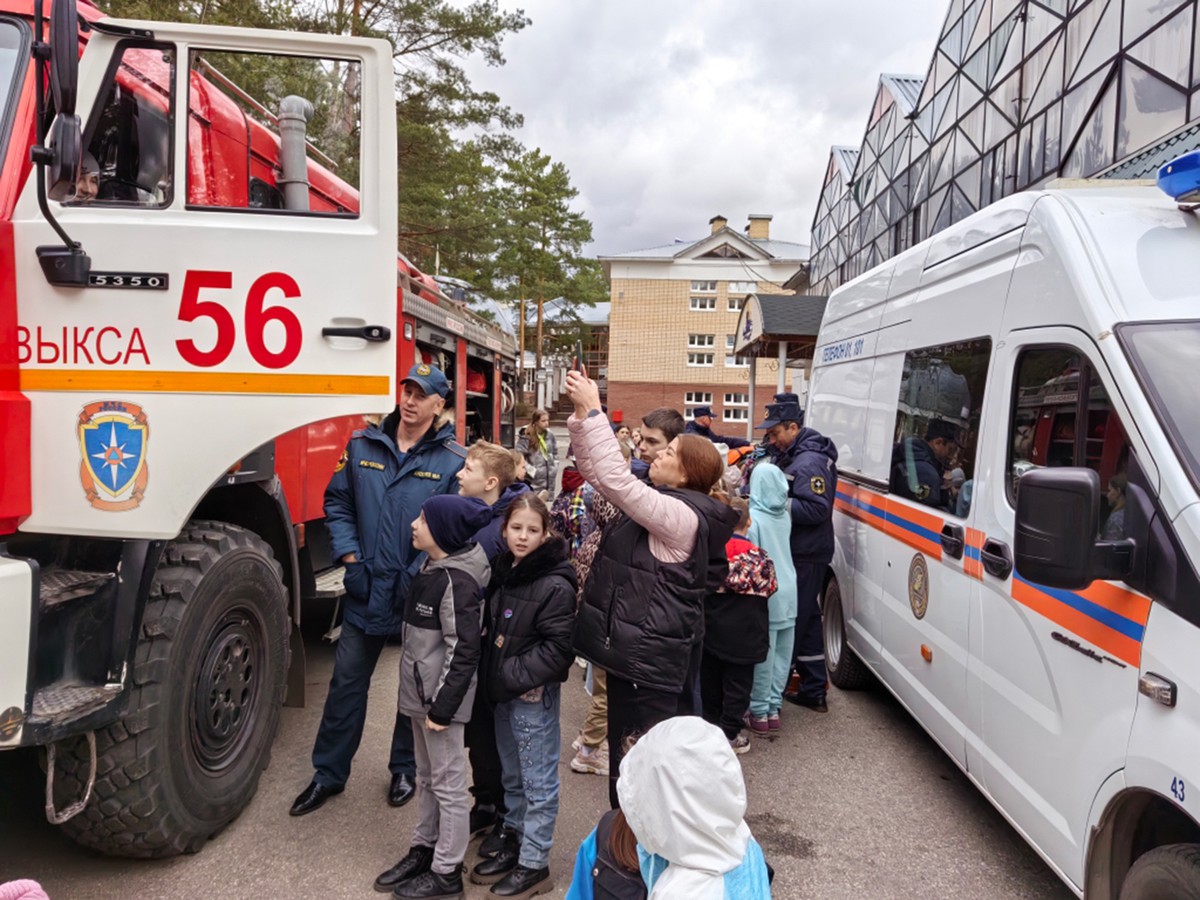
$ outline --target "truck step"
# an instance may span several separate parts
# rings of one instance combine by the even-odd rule
[[[95,594],[116,576],[111,572],[97,572],[63,569],[53,566],[41,570],[39,603],[41,609],[45,610],[78,598]]]
[[[55,723],[59,724],[79,718],[101,708],[121,692],[122,688],[119,684],[97,685],[84,685],[67,682],[57,682],[35,692],[29,724]]]
[[[345,592],[343,581],[345,570],[341,565],[324,571],[315,577],[315,586],[314,599],[335,599],[341,597]]]

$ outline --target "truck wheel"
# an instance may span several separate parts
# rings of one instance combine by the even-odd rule
[[[1121,887],[1119,900],[1190,900],[1200,896],[1200,844],[1172,844],[1162,846],[1146,853],[1135,861]]]
[[[822,624],[827,670],[830,681],[840,689],[849,690],[864,689],[872,684],[871,673],[848,646],[846,639],[844,617],[838,581],[834,578],[828,582],[824,595]]]
[[[268,763],[286,687],[289,656],[287,600],[280,567],[268,545],[255,533],[223,522],[193,521],[166,547],[152,583],[138,639],[128,707],[118,722],[97,732],[97,773],[93,797],[86,809],[62,826],[75,841],[105,853],[130,857],[163,857],[199,850],[208,839],[234,819],[249,802]],[[90,765],[86,744],[81,740],[60,758],[58,779],[64,800],[81,797]]]

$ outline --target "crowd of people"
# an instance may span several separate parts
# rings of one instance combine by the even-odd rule
[[[558,451],[545,411],[536,411],[513,452],[481,440],[464,449],[438,421],[450,385],[437,367],[419,363],[407,374],[395,412],[352,436],[325,495],[333,555],[345,568],[345,613],[331,681],[312,756],[314,776],[292,805],[291,815],[309,815],[344,789],[364,726],[369,683],[385,641],[399,635],[402,647],[387,801],[398,807],[416,799],[417,820],[407,852],[373,886],[400,899],[461,897],[464,873],[499,897],[530,897],[553,889],[550,857],[559,805],[562,687],[576,661],[586,664],[591,704],[575,740],[571,771],[608,777],[610,808],[579,849],[568,897],[770,897],[769,867],[744,820],[746,792],[737,755],[780,732],[783,701],[826,712],[826,682],[818,597],[833,549],[832,516],[837,454],[831,442],[804,424],[797,396],[779,393],[768,407],[757,448],[711,432],[711,410],[699,409],[690,424],[674,409],[651,410],[636,429],[609,421],[596,384],[578,371],[567,376],[569,442],[559,495]],[[465,863],[471,836],[482,836],[476,860]]]

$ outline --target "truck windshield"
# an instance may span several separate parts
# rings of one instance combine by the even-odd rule
[[[1195,399],[1195,381],[1200,370],[1200,320],[1124,324],[1117,329],[1119,340],[1132,363],[1160,422],[1166,431],[1193,484],[1200,490],[1200,406]]]
[[[10,119],[16,105],[20,78],[25,60],[24,36],[19,26],[14,22],[0,19],[0,160],[3,160],[11,123]]]

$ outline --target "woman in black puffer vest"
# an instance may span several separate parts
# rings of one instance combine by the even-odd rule
[[[653,488],[633,477],[601,408],[596,383],[574,371],[567,376],[567,391],[576,407],[568,425],[580,473],[624,514],[605,531],[584,589],[576,627],[575,650],[607,673],[611,805],[617,808],[616,786],[625,739],[679,713],[680,692],[689,682],[689,666],[703,630],[703,601],[708,590],[719,588],[727,572],[725,545],[738,518],[726,503],[710,495],[722,476],[725,464],[711,442],[696,435],[681,435],[656,457],[649,472]]]

